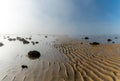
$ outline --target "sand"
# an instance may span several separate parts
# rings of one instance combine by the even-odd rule
[[[28,60],[27,57],[23,56],[22,57],[18,55],[17,57],[12,60],[16,60],[7,66],[4,70],[0,72],[0,81],[120,81],[120,44],[106,44],[94,45],[90,45],[89,43],[81,41],[69,38],[59,38],[55,40],[57,41],[47,42],[41,42],[42,47],[41,45],[42,50],[40,59],[34,60]],[[21,70],[21,64],[25,64],[24,63],[29,67]],[[44,39],[47,40],[47,39],[48,38]]]

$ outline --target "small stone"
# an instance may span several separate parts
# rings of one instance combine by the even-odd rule
[[[111,39],[107,39],[108,42],[111,42],[113,40]]]
[[[46,39],[48,36],[45,36]]]
[[[30,42],[34,45],[35,45],[35,42],[33,41]]]
[[[34,43],[38,44],[40,42],[37,41]]]
[[[26,68],[27,70],[28,66],[26,65],[21,65],[21,68],[24,69]]]
[[[113,41],[112,43],[114,44],[116,42]]]
[[[2,47],[4,45],[1,41],[0,43],[0,47]]]
[[[88,37],[83,38],[86,40],[87,40],[90,38]]]
[[[92,42],[94,43],[90,43],[90,45],[100,45],[100,43],[96,42]]]
[[[118,37],[115,37],[115,39],[118,39]]]

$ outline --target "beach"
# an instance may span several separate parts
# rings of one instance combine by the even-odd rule
[[[0,81],[120,81],[120,44],[111,43],[109,44],[94,43],[90,43],[86,41],[81,41],[67,36],[47,35],[29,35],[25,36],[11,35],[1,35],[0,38],[1,41],[4,45],[0,47],[0,60],[1,58],[0,67]],[[35,50],[39,52],[40,52],[40,57],[35,59],[32,59],[28,57],[28,53],[29,51],[33,51]],[[26,67],[21,67],[23,65]]]

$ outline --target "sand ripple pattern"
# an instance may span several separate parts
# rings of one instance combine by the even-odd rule
[[[86,43],[82,44],[78,41],[72,41],[68,42],[68,41],[61,44],[56,44],[55,47],[57,49],[66,56],[69,60],[65,65],[67,65],[67,73],[68,77],[66,81],[120,81],[120,54],[119,49],[120,51],[120,45],[111,44],[109,45],[103,45],[93,46]],[[73,78],[69,78],[72,76],[74,76]],[[72,69],[69,69],[70,68]]]

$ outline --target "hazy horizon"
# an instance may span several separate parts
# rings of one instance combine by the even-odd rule
[[[120,17],[120,9],[119,11],[120,5],[119,6],[120,1],[118,0],[114,1],[114,0],[89,0],[46,0],[1,0],[0,3],[0,34],[59,34],[78,35],[87,35],[92,34],[90,35],[99,34],[101,35],[106,34],[120,34],[120,23],[119,25]]]

